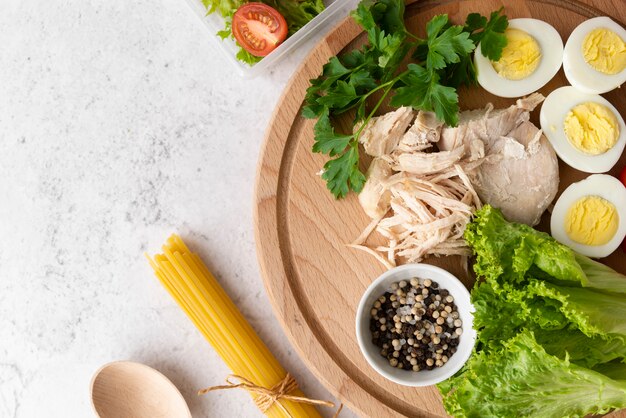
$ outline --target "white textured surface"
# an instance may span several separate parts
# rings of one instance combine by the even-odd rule
[[[181,390],[196,417],[260,416],[246,394],[235,390],[196,397],[196,389],[221,382],[229,371],[157,282],[142,255],[156,252],[169,233],[177,231],[201,254],[269,346],[296,376],[307,395],[326,399],[330,397],[308,371],[287,342],[271,310],[258,273],[253,239],[252,202],[255,167],[264,130],[279,96],[303,51],[292,57],[278,70],[254,81],[238,79],[182,0],[70,0],[61,2],[6,0],[0,1],[0,305],[0,417],[92,417],[88,388],[92,373],[103,363],[128,358],[161,369]]]

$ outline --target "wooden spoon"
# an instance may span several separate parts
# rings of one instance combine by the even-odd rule
[[[96,414],[100,418],[191,418],[190,410],[181,394],[171,381],[158,371],[140,363],[125,361],[117,361],[105,365],[96,372],[91,383],[91,389],[92,401]]]

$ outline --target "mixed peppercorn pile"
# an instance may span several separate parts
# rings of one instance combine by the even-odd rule
[[[371,311],[370,327],[373,343],[380,348],[380,354],[388,360],[390,365],[400,369],[417,371],[428,370],[443,366],[456,351],[463,331],[460,317],[452,295],[446,289],[440,289],[437,283],[429,279],[412,278],[408,281],[404,280],[392,284],[388,290],[374,302]]]

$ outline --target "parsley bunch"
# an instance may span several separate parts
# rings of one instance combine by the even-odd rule
[[[426,39],[421,39],[407,31],[404,22],[404,0],[363,0],[351,16],[367,33],[368,43],[360,49],[349,52],[339,57],[332,57],[324,67],[322,75],[310,81],[302,114],[305,118],[318,119],[314,129],[315,141],[312,152],[328,154],[331,158],[325,165],[322,177],[335,198],[345,197],[350,190],[360,192],[367,178],[360,170],[358,140],[364,128],[388,96],[392,106],[409,106],[418,109],[435,112],[437,118],[451,126],[457,126],[459,109],[456,89],[461,85],[476,85],[476,73],[471,54],[482,40],[482,54],[494,61],[498,60],[507,41],[504,32],[509,23],[501,9],[492,13],[489,19],[477,13],[468,15],[464,26],[451,24],[447,15],[434,16],[426,25]],[[330,118],[348,111],[355,111],[354,124],[362,123],[354,133],[344,134],[335,131]],[[401,73],[400,66],[409,54],[414,61]],[[368,109],[368,100],[374,93],[378,93],[375,105]]]

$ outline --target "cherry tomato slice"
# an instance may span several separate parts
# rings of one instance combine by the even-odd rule
[[[252,2],[241,6],[235,13],[232,20],[232,31],[235,38],[244,49],[253,55],[263,57],[267,55],[271,52],[286,39],[288,31],[286,20],[277,10],[265,4],[256,2]]]

